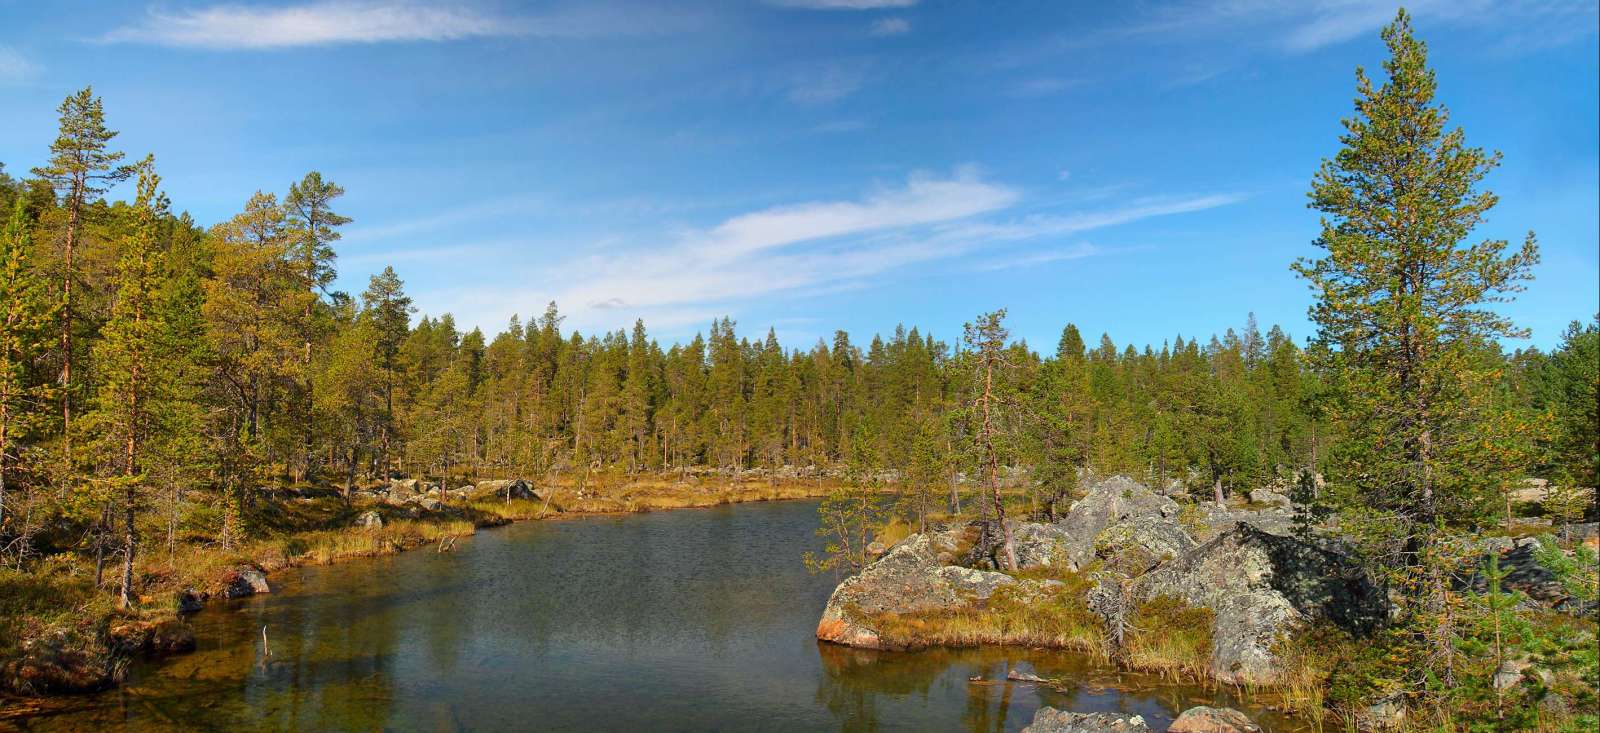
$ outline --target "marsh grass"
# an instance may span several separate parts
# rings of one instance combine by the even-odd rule
[[[1190,607],[1175,597],[1159,596],[1135,607],[1129,616],[1123,652],[1124,662],[1132,669],[1156,673],[1175,680],[1185,679],[1204,680],[1210,676],[1210,662],[1212,654],[1212,627],[1214,615],[1210,609]]]
[[[1103,660],[1110,659],[1102,622],[1085,605],[1081,591],[1069,583],[1054,586],[1038,587],[1000,586],[986,601],[956,609],[913,614],[886,613],[876,617],[874,625],[887,645],[893,648],[918,649],[934,646],[965,647],[985,645],[1019,645],[1086,652]]]

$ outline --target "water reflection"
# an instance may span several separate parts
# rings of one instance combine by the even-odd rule
[[[1012,649],[941,650],[911,654],[877,653],[816,643],[812,633],[834,579],[808,575],[798,558],[815,545],[815,503],[774,503],[630,516],[523,524],[479,534],[445,555],[425,551],[274,576],[279,592],[195,617],[201,648],[194,654],[136,668],[130,685],[120,690],[64,702],[56,712],[8,721],[26,730],[642,730],[1020,730],[1041,704],[1077,710],[1118,710],[1143,714],[1157,730],[1185,705],[1231,699],[1215,691],[1182,688],[1119,675],[1079,655]],[[1059,689],[1004,680],[1012,668],[1073,682]]]

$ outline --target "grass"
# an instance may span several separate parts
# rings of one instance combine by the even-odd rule
[[[1124,639],[1123,660],[1131,668],[1177,679],[1205,680],[1210,676],[1210,662],[1212,655],[1212,629],[1214,614],[1210,609],[1190,607],[1175,597],[1159,596],[1135,607],[1129,617]]]
[[[986,645],[1013,645],[1082,651],[1108,660],[1109,652],[1102,622],[1084,605],[1082,582],[1064,582],[1060,585],[1041,587],[1037,584],[1001,586],[985,601],[956,609],[913,614],[884,613],[877,616],[873,624],[886,644],[893,648],[918,649],[934,646],[963,647]]]

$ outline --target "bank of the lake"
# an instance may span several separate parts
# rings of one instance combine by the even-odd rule
[[[837,578],[807,573],[799,557],[817,549],[815,501],[785,501],[516,524],[461,540],[452,553],[416,552],[276,573],[274,593],[222,603],[192,617],[199,648],[190,655],[136,664],[121,689],[48,701],[52,707],[5,723],[24,730],[290,729],[659,730],[1020,730],[1040,706],[1139,713],[1159,729],[1180,710],[1200,703],[1234,705],[1275,730],[1290,723],[1221,689],[1175,685],[1153,677],[1120,673],[1085,655],[1010,647],[901,653],[850,649],[814,640],[815,625]],[[1057,686],[1004,680],[1010,668],[1059,681]],[[270,657],[260,641],[266,627]]]

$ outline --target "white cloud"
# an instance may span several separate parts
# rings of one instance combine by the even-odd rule
[[[793,76],[790,81],[787,96],[793,102],[804,105],[821,105],[833,102],[855,93],[865,84],[864,74],[859,70],[839,65],[829,65],[821,68],[807,70]]]
[[[815,294],[869,286],[891,272],[972,254],[988,247],[1047,239],[1147,218],[1202,210],[1238,201],[1238,195],[1213,195],[1143,199],[1094,211],[981,222],[1020,203],[1021,192],[964,170],[947,177],[914,174],[904,185],[881,189],[854,200],[823,201],[769,208],[729,218],[710,228],[686,234],[664,245],[632,251],[629,255],[586,256],[554,268],[567,274],[554,297],[572,314],[574,324],[586,328],[614,328],[639,316],[654,327],[699,324],[709,315],[734,312],[739,304],[779,294]],[[1070,260],[1101,254],[1101,248],[1081,244],[1039,251],[1013,250],[1003,259],[983,266],[994,268]]]
[[[893,17],[878,19],[870,25],[870,33],[875,36],[891,36],[909,33],[911,29],[909,21],[903,18]]]
[[[1085,258],[1105,253],[1105,250],[1092,244],[1082,243],[1068,248],[1027,253],[981,262],[974,268],[980,271],[993,271],[1023,267],[1027,267]]]
[[[141,22],[112,30],[100,38],[103,42],[147,44],[208,49],[267,49],[351,43],[448,41],[491,36],[588,37],[676,31],[690,17],[681,15],[667,16],[644,7],[622,9],[607,5],[584,5],[539,16],[500,16],[458,3],[428,3],[415,0],[324,0],[298,5],[275,7],[227,4],[170,13],[152,8]]]
[[[20,83],[31,79],[38,71],[37,65],[31,62],[16,50],[7,46],[0,45],[0,84]]]
[[[920,0],[769,0],[770,4],[785,7],[818,10],[868,10],[911,7],[917,5]]]

